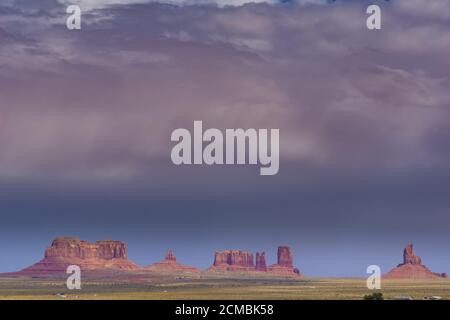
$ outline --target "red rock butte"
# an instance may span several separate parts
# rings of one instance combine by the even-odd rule
[[[215,270],[228,271],[254,271],[255,267],[254,263],[253,254],[250,252],[238,250],[226,250],[224,251],[216,251],[215,253],[213,266],[209,269]]]
[[[262,253],[257,252],[256,255],[256,263],[255,270],[258,271],[266,272],[267,270],[266,262],[265,257],[265,252],[260,252]]]
[[[211,271],[252,272],[262,272],[282,276],[300,276],[299,270],[293,266],[293,256],[290,247],[286,246],[281,246],[278,248],[277,263],[267,267],[266,263],[265,252],[256,252],[256,264],[255,266],[253,255],[251,252],[239,250],[234,250],[216,251],[214,257],[214,264],[208,269]]]
[[[422,259],[414,253],[413,248],[413,244],[409,244],[404,248],[403,258],[403,262],[383,276],[383,278],[390,279],[428,279],[447,278],[447,273],[435,273],[429,270],[426,266],[422,264]]]
[[[175,273],[180,272],[197,273],[201,271],[197,269],[197,268],[189,266],[183,265],[177,262],[175,255],[174,255],[172,250],[168,250],[166,254],[165,258],[163,261],[152,264],[143,269],[159,272]]]
[[[99,241],[92,243],[75,238],[69,237],[56,238],[52,243],[51,246],[46,249],[44,259],[33,265],[18,272],[18,274],[28,275],[37,274],[52,274],[65,273],[68,265],[76,265],[80,267],[82,271],[105,270],[134,270],[140,268],[135,264],[128,260],[126,244],[119,241],[107,240]]]
[[[293,263],[293,256],[291,250],[289,246],[279,246],[277,254],[277,264],[274,264],[268,267],[268,272],[273,273],[279,275],[295,275],[299,276],[300,272],[298,268],[294,268]]]

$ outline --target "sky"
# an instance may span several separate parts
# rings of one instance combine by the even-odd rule
[[[437,272],[450,272],[450,72],[450,2],[446,0],[328,1],[175,0],[171,1],[123,0],[72,1],[60,0],[7,0],[0,3],[0,272],[19,270],[41,259],[46,248],[56,236],[73,236],[92,241],[108,238],[127,242],[130,258],[143,266],[162,259],[167,249],[172,249],[180,262],[204,268],[212,264],[214,250],[233,249],[266,251],[268,263],[275,263],[277,245],[291,245],[299,271],[310,276],[363,276],[368,265],[379,264],[384,273],[401,262],[403,246],[412,242],[425,264]],[[170,159],[170,133],[177,128],[192,129],[194,120],[202,120],[204,128],[280,128],[280,172],[273,176],[260,176],[256,166],[174,166]],[[83,11],[81,31],[69,31],[65,26],[67,4],[79,3]],[[366,29],[366,6],[375,2],[382,7],[382,30],[372,31]]]

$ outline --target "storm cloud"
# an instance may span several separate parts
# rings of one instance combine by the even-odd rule
[[[89,1],[80,32],[65,29],[65,1],[48,0],[40,2],[23,0],[0,5],[0,174],[2,194],[2,233],[36,233],[44,244],[54,235],[70,232],[92,238],[105,234],[139,242],[132,230],[149,241],[162,241],[168,229],[194,246],[209,239],[201,259],[206,266],[212,246],[240,245],[258,249],[260,242],[274,247],[280,242],[291,242],[311,273],[328,270],[314,266],[315,252],[323,252],[331,238],[341,239],[341,247],[326,252],[332,256],[342,249],[357,266],[346,265],[330,274],[346,274],[347,270],[365,272],[364,261],[352,256],[354,241],[397,254],[405,242],[416,240],[426,246],[449,244],[450,138],[450,3],[446,1],[381,1],[383,28],[372,32],[365,27],[367,1],[292,1],[285,3],[270,1],[173,1]],[[177,128],[191,128],[194,120],[202,120],[206,128],[280,128],[280,173],[272,178],[258,176],[256,168],[177,167],[170,164],[170,133]],[[435,257],[436,269],[450,267],[450,257]],[[379,233],[367,234],[368,225]],[[162,252],[167,247],[152,245]],[[31,228],[37,224],[43,231]]]

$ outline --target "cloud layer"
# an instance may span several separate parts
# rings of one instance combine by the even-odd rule
[[[429,7],[417,2],[398,1],[385,7],[382,32],[371,32],[364,28],[365,21],[364,6],[356,4],[337,4],[325,6],[282,5],[272,6],[264,4],[222,9],[202,6],[173,7],[155,4],[110,7],[86,16],[82,32],[68,32],[63,26],[64,18],[59,7],[47,1],[47,14],[28,14],[30,6],[26,3],[2,10],[1,84],[2,91],[0,175],[40,173],[45,168],[55,174],[135,173],[143,170],[155,160],[167,158],[168,132],[177,127],[190,126],[193,119],[200,119],[212,127],[280,127],[282,131],[282,158],[298,162],[307,161],[326,166],[334,165],[404,167],[446,165],[449,154],[442,145],[449,137],[449,80],[448,76],[450,39],[448,21],[440,21],[450,4],[443,1]]]

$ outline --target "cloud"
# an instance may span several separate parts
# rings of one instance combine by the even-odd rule
[[[439,19],[448,20],[450,17],[450,4],[448,1],[444,0],[427,1],[415,0],[405,1],[407,0],[403,0],[399,1],[393,1],[393,5],[395,9],[402,13],[421,19]]]
[[[216,5],[220,7],[229,6],[241,6],[246,4],[255,3],[265,3],[274,4],[279,2],[276,0],[74,0],[76,1],[68,0],[57,0],[61,3],[66,5],[71,4],[77,4],[85,10],[89,10],[103,8],[114,5],[131,5],[135,4],[156,3],[176,5]]]
[[[445,135],[449,127],[449,92],[448,59],[449,35],[447,23],[437,21],[431,25],[425,18],[431,12],[412,12],[408,6],[386,7],[384,30],[373,34],[364,27],[365,12],[359,3],[342,3],[319,7],[306,5],[270,6],[263,4],[236,7],[192,6],[173,7],[153,3],[142,5],[115,6],[102,9],[93,15],[87,15],[82,32],[68,32],[56,10],[39,16],[18,10],[3,12],[0,24],[1,36],[8,41],[0,48],[0,91],[2,98],[0,109],[0,176],[31,175],[82,177],[139,176],[151,169],[152,165],[166,161],[170,151],[170,131],[179,127],[189,127],[194,120],[203,120],[206,126],[223,128],[244,127],[264,128],[271,127],[280,128],[282,133],[282,161],[335,169],[362,167],[369,172],[375,168],[404,169],[412,170],[431,166],[439,170],[449,159],[449,154],[438,150],[443,140],[436,132],[436,128]],[[16,17],[23,22],[18,29]]]

